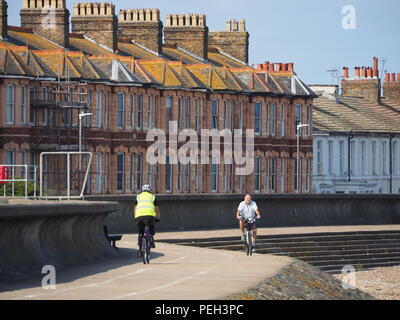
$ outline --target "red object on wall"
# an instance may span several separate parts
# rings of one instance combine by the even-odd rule
[[[0,184],[4,184],[8,182],[4,181],[1,180],[8,180],[9,178],[9,168],[5,166],[0,166]]]

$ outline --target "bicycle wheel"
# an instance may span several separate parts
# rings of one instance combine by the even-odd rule
[[[141,247],[142,253],[143,263],[145,264],[149,263],[147,262],[148,260],[148,253],[147,244],[147,240],[144,236],[142,239],[142,249]]]
[[[248,246],[247,244],[248,250],[247,255],[250,256],[252,256],[252,248],[253,250],[252,241],[252,232],[248,231],[250,232],[247,232],[247,240]]]

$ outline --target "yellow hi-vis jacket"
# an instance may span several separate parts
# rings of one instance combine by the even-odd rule
[[[155,203],[155,196],[149,192],[142,192],[141,194],[137,195],[137,204],[135,214],[135,218],[138,218],[144,216],[151,216],[156,217],[156,211],[154,201]]]

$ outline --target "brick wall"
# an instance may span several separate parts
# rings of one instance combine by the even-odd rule
[[[361,79],[342,79],[342,96],[364,97],[370,100],[370,101],[378,103],[380,100],[380,79],[371,79],[363,78]]]

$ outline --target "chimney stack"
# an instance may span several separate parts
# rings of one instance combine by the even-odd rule
[[[380,104],[381,89],[380,91],[381,86],[379,77],[376,76],[379,75],[378,64],[378,59],[374,57],[373,62],[373,67],[355,67],[355,78],[350,78],[348,72],[348,67],[343,68],[344,70],[344,77],[342,80],[342,92],[343,96],[357,97],[361,97],[366,98],[375,103]]]
[[[166,20],[166,25],[164,29],[164,33],[165,43],[168,45],[175,45],[194,54],[204,60],[208,60],[208,35],[209,31],[206,22],[206,16],[202,14],[201,15],[191,14],[168,14]]]
[[[73,16],[71,20],[72,24],[72,32],[76,33],[80,33],[92,39],[101,45],[105,46],[113,51],[117,51],[117,18],[115,14],[115,4],[101,2],[99,3],[75,3],[73,7]]]
[[[376,57],[374,57],[373,60],[373,75],[375,78],[379,78],[379,59]]]
[[[384,82],[383,88],[384,96],[387,98],[393,99],[400,100],[400,72],[397,76],[397,82],[396,79],[396,73],[386,73],[385,84]]]
[[[218,48],[222,52],[228,54],[233,57],[247,64],[248,64],[249,60],[249,34],[246,30],[246,22],[243,18],[239,21],[235,20],[228,20],[226,23],[226,31],[214,31],[209,33],[209,46]]]
[[[32,0],[23,0],[23,7],[20,12],[21,20],[21,27],[28,28],[39,35],[52,41],[65,48],[68,48],[69,44],[68,38],[69,30],[69,18],[70,14],[66,6],[66,0],[48,0],[44,1]]]
[[[8,18],[8,6],[6,1],[4,0],[0,0],[0,35],[1,39],[3,39],[7,38],[7,34]]]
[[[141,45],[158,54],[162,54],[162,35],[163,25],[160,18],[160,13],[159,9],[129,9],[125,10],[121,10],[119,14],[119,19],[118,24],[120,36],[124,38],[128,38]]]

